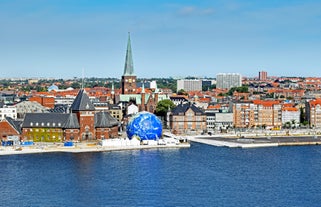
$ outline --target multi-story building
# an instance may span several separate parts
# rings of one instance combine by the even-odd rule
[[[248,128],[254,125],[254,118],[255,106],[252,102],[246,101],[248,102],[238,102],[233,104],[233,124],[235,128]]]
[[[311,100],[306,102],[306,119],[308,122],[310,127],[320,128],[321,126],[321,99],[314,99],[316,100]]]
[[[54,108],[55,103],[55,99],[54,97],[38,96],[32,96],[34,97],[30,97],[29,100],[30,101],[38,102],[39,103],[43,106],[49,108]]]
[[[118,137],[118,132],[119,122],[107,112],[97,112],[94,107],[85,91],[80,90],[71,107],[71,113],[27,113],[22,124],[22,140],[32,140],[36,142],[42,141],[49,142],[56,142],[73,140],[74,141],[82,141]]]
[[[170,128],[173,134],[181,134],[196,133],[198,134],[203,132],[206,131],[207,127],[206,120],[206,115],[203,111],[198,108],[193,104],[189,102],[190,103],[184,103],[180,104],[174,108],[171,112],[170,117]]]
[[[235,127],[238,128],[261,127],[272,128],[282,128],[282,104],[277,101],[273,101],[255,100],[250,102],[243,102],[234,103],[233,108],[233,122]]]
[[[177,91],[181,90],[182,88],[185,91],[202,91],[202,80],[194,79],[180,79],[182,80],[177,80]]]
[[[4,106],[0,108],[0,120],[4,119],[5,117],[9,117],[15,120],[16,118],[17,120],[17,110],[15,106],[8,106],[4,105]]]
[[[283,104],[282,111],[282,124],[290,123],[296,125],[298,125],[300,122],[300,113],[299,109],[290,104]]]
[[[267,72],[265,71],[260,71],[259,74],[259,80],[262,81],[266,81],[267,79]]]
[[[238,73],[218,73],[216,77],[216,88],[227,89],[229,89],[233,87],[238,87],[242,86],[242,76]]]

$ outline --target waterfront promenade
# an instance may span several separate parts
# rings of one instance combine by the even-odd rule
[[[23,147],[4,146],[0,147],[0,155],[28,154],[33,153],[52,153],[57,152],[72,153],[95,152],[119,151],[126,150],[131,150],[154,149],[159,149],[182,148],[186,148],[190,147],[190,143],[181,143],[177,145],[149,145],[127,146],[101,146],[96,143],[90,143],[85,142],[81,143],[77,143],[75,146],[69,147],[63,146],[63,143],[56,144],[42,143],[38,143],[35,145]]]
[[[314,130],[293,130],[291,131],[285,130],[281,131],[256,131],[240,132],[221,134],[210,135],[188,136],[188,140],[192,142],[196,142],[215,146],[224,147],[232,147],[249,148],[266,147],[289,146],[312,145],[321,145],[321,132]]]

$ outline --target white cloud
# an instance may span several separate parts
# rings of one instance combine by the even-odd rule
[[[185,16],[187,15],[191,16],[189,15],[209,15],[213,13],[214,13],[214,9],[210,8],[204,8],[206,9],[196,7],[194,6],[183,6],[185,7],[181,7],[178,11],[178,14],[181,15]]]

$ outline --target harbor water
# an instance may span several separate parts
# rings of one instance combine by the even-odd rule
[[[319,206],[321,201],[321,146],[280,147],[248,149],[217,147],[193,143],[190,148],[176,149],[153,149],[87,153],[56,153],[9,155],[0,157],[0,176],[1,199],[0,206],[37,206],[41,207],[66,206],[185,206]]]

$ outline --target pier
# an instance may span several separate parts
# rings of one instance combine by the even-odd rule
[[[206,136],[193,136],[188,137],[188,141],[195,142],[214,146],[221,147],[229,147],[233,148],[237,147],[242,148],[250,148],[267,147],[290,146],[316,145],[321,145],[321,136],[290,136],[268,137],[270,136],[264,137],[239,137],[227,136],[225,137],[217,135],[218,136]]]

